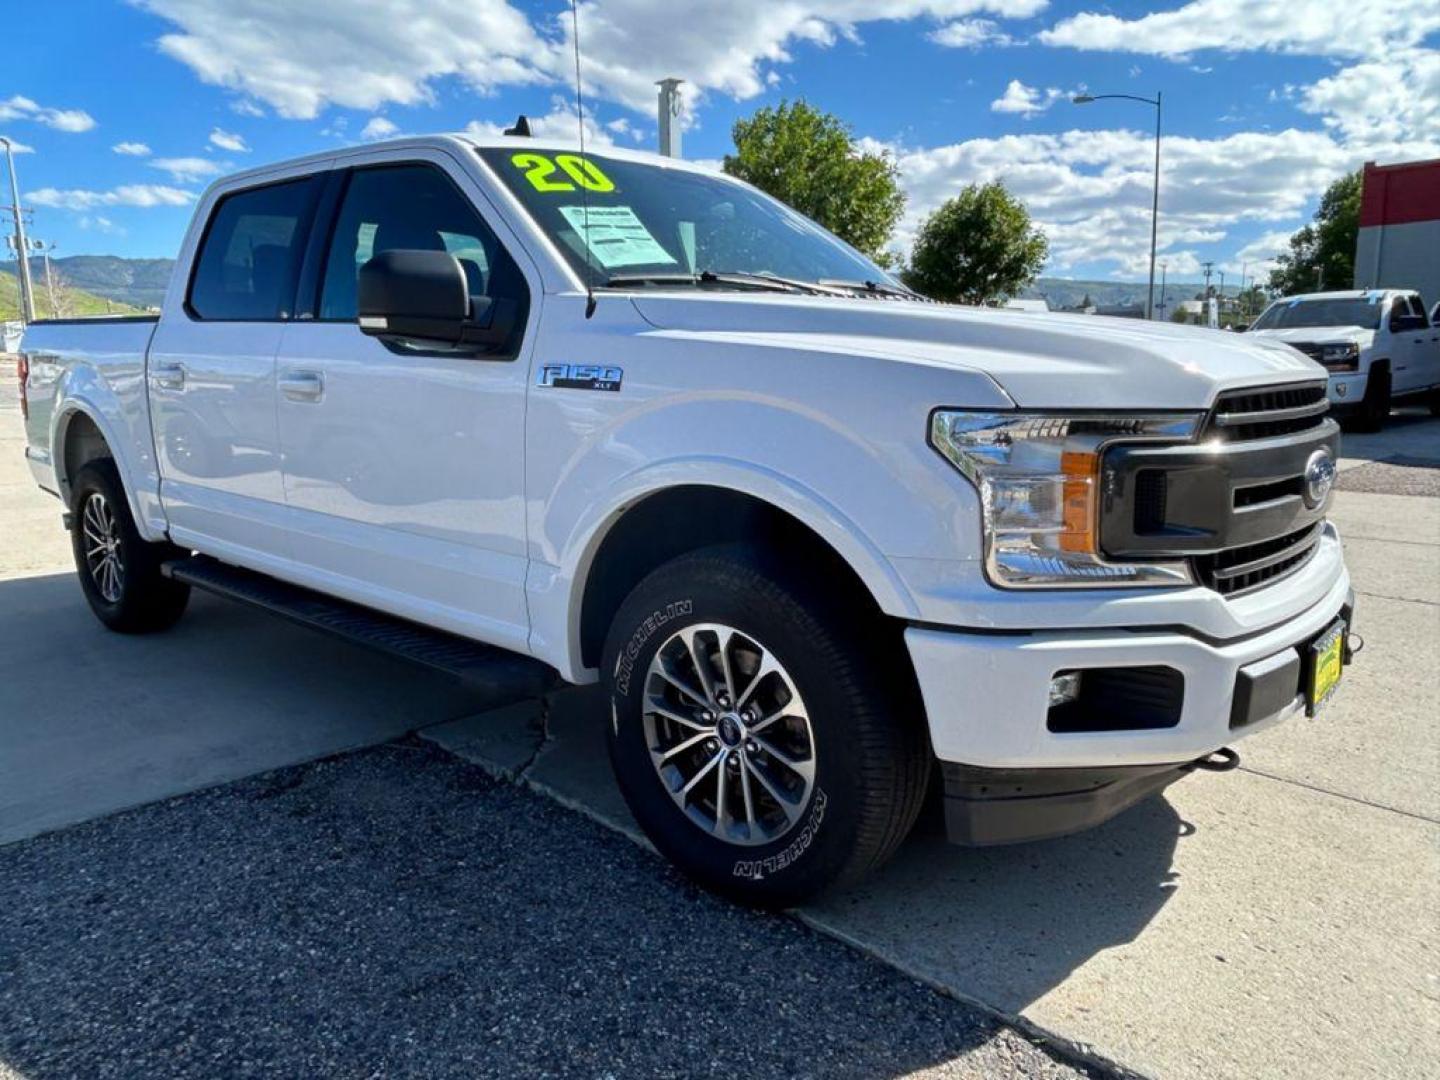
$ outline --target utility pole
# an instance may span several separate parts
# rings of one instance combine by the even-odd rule
[[[1165,311],[1167,304],[1165,297],[1166,291],[1166,276],[1168,268],[1168,261],[1163,261],[1160,263],[1161,269],[1161,284],[1159,301],[1157,306],[1161,320],[1165,319]]]
[[[681,149],[681,130],[679,122],[682,104],[678,89],[684,83],[680,78],[668,77],[656,82],[659,88],[658,105],[659,153],[665,156],[678,158],[682,156]]]
[[[56,244],[36,241],[36,248],[42,251],[44,268],[45,283],[50,304],[50,317],[55,318],[61,317],[53,277],[51,259],[51,254]]]
[[[8,161],[14,220],[14,241],[17,257],[17,271],[20,293],[20,318],[23,325],[34,321],[33,289],[28,258],[29,253],[24,230],[23,215],[14,160],[14,150],[10,139],[0,135],[0,143],[4,144]]]
[[[1208,300],[1211,295],[1211,287],[1210,283],[1212,274],[1213,261],[1207,261],[1202,264],[1204,269],[1205,285],[1204,297]]]

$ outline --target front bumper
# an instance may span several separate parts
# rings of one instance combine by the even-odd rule
[[[1164,787],[1235,739],[1274,725],[1303,710],[1301,651],[1340,615],[1350,618],[1355,600],[1343,567],[1321,599],[1298,615],[1238,639],[1218,642],[1180,628],[1120,629],[984,633],[912,627],[905,634],[928,715],[932,742],[946,780],[947,825],[953,841],[971,844],[1003,843],[1053,836],[1095,825]],[[1057,672],[1103,668],[1169,668],[1183,679],[1183,696],[1175,701],[1176,718],[1165,726],[1103,730],[1051,730],[1050,683]]]
[[[1359,407],[1363,403],[1368,381],[1368,372],[1359,371],[1351,373],[1331,373],[1328,380],[1327,397],[1331,405],[1332,414],[1344,413]]]

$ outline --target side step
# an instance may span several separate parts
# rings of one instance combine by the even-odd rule
[[[430,628],[204,556],[197,555],[163,564],[163,574],[199,589],[267,611],[292,621],[454,676],[495,700],[490,703],[496,706],[542,695],[560,683],[558,673],[540,661],[439,630]]]

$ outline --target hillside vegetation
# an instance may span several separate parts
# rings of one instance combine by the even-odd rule
[[[43,277],[34,279],[35,295],[35,313],[37,318],[70,317],[110,314],[143,314],[142,309],[97,295],[67,284],[58,283],[55,291],[58,310],[52,309],[49,292],[45,287]],[[19,283],[14,274],[0,271],[0,321],[19,319]]]

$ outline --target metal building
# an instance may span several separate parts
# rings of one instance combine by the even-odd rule
[[[1360,288],[1401,288],[1418,290],[1428,307],[1440,299],[1440,159],[1388,165],[1365,164],[1355,263],[1355,287]]]

